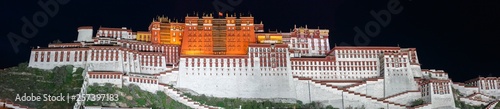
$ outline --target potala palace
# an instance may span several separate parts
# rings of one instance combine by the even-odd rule
[[[240,98],[287,99],[299,100],[308,103],[315,101],[341,109],[348,106],[357,107],[365,106],[371,109],[405,109],[409,108],[422,109],[455,109],[455,98],[472,105],[487,105],[490,109],[497,104],[500,97],[500,78],[494,77],[480,77],[472,79],[463,83],[453,82],[445,71],[432,69],[421,69],[416,48],[403,48],[396,46],[330,46],[328,29],[295,26],[288,32],[269,31],[265,33],[263,22],[254,22],[252,15],[221,15],[215,18],[211,13],[202,15],[187,15],[182,21],[160,16],[153,19],[150,24],[147,31],[133,31],[127,27],[114,28],[100,27],[95,29],[90,26],[79,27],[77,40],[71,43],[58,43],[50,44],[46,47],[37,47],[32,49],[29,63],[30,67],[45,69],[51,69],[57,66],[68,65],[85,68],[85,83],[83,87],[95,83],[111,83],[120,86],[130,84],[135,84],[148,91],[155,92],[159,90],[178,101],[193,108],[217,108],[212,106],[206,106],[183,97],[169,86],[181,89],[188,89],[198,94],[203,94],[216,97]],[[410,107],[412,100],[422,99],[426,102],[421,106]],[[82,102],[78,102],[74,108],[86,107]],[[457,89],[459,94],[464,96],[455,96],[453,89]],[[87,92],[82,87],[82,93]]]

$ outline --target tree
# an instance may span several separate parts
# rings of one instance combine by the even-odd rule
[[[328,105],[327,107],[326,105],[326,109],[335,109],[332,105]]]
[[[421,99],[417,99],[411,102],[411,104],[412,108],[414,106],[416,106],[424,104],[424,101]]]

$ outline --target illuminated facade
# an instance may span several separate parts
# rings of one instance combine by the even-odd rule
[[[140,31],[136,32],[136,40],[141,41],[150,42],[151,40],[151,32],[143,31]]]
[[[264,23],[255,24],[253,16],[239,16],[226,14],[225,16],[215,17],[209,13],[201,16],[186,16],[183,22],[173,21],[165,17],[158,17],[152,21],[147,32],[139,31],[135,35],[127,28],[100,28],[92,42],[85,41],[88,37],[89,27],[79,27],[79,43],[49,44],[48,48],[38,48],[32,50],[29,66],[46,69],[68,64],[87,68],[91,83],[137,84],[143,89],[153,92],[159,90],[177,95],[172,89],[165,88],[168,84],[178,88],[184,88],[202,94],[218,97],[239,98],[290,99],[303,101],[307,103],[315,101],[338,108],[346,108],[343,106],[399,109],[416,108],[420,109],[441,108],[455,108],[453,95],[452,87],[458,89],[463,95],[482,96],[476,93],[499,97],[499,90],[500,83],[498,78],[480,78],[466,82],[469,86],[465,86],[461,83],[454,83],[448,78],[448,74],[441,70],[433,70],[421,69],[418,59],[416,48],[403,48],[396,46],[338,46],[330,47],[329,36],[329,30],[325,29],[294,26],[290,32],[264,31]],[[469,98],[465,98],[461,101],[471,104],[488,104],[494,102],[489,98],[485,101]],[[416,107],[410,107],[412,101],[422,98],[425,103]],[[205,108],[194,105],[187,100],[186,105],[195,108]]]
[[[236,17],[236,15],[228,15],[224,18],[215,18],[211,15],[205,15],[200,18],[196,16],[186,16],[185,20],[186,26],[184,30],[184,35],[181,50],[181,54],[186,55],[243,55],[247,54],[248,43],[255,43],[255,35],[254,18],[250,16],[244,16]]]
[[[167,44],[180,45],[184,27],[184,23],[180,23],[176,21],[172,21],[167,17],[157,17],[156,19],[152,21],[149,27],[149,31],[151,32],[151,39],[150,39],[153,44]]]

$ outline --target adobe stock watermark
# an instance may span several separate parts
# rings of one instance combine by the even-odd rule
[[[359,28],[361,27],[355,26],[353,29],[356,33],[354,37],[354,46],[364,46],[368,45],[371,41],[370,37],[371,38],[376,37],[381,33],[382,28],[386,27],[390,24],[392,19],[392,15],[396,15],[402,12],[404,8],[399,0],[389,0],[387,4],[387,9],[382,9],[377,12],[373,10],[369,11],[371,15],[375,20],[368,21],[364,26],[364,28]],[[341,42],[340,45],[346,46],[350,46],[351,45],[344,42]],[[411,1],[413,0],[408,0]]]
[[[19,52],[19,46],[22,44],[26,44],[28,43],[28,39],[34,38],[38,33],[39,28],[41,28],[47,25],[49,20],[49,16],[51,18],[57,15],[59,11],[60,5],[64,5],[68,3],[70,0],[48,0],[44,1],[42,0],[38,0],[38,4],[42,10],[38,11],[33,14],[31,19],[29,19],[25,16],[22,17],[21,20],[24,23],[21,28],[21,36],[13,32],[8,32],[7,37],[9,40],[13,49],[16,54]]]
[[[234,10],[234,6],[236,6],[240,5],[243,1],[244,0],[227,0],[227,3],[229,3],[229,5],[220,1],[221,0],[214,0],[212,3],[214,7],[217,12],[232,12]]]

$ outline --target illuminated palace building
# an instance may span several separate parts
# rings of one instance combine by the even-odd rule
[[[155,17],[146,31],[140,31],[134,32],[126,27],[120,28],[111,28],[99,27],[95,35],[93,27],[85,26],[78,28],[78,37],[76,41],[71,43],[58,43],[50,44],[46,47],[39,47],[32,49],[29,67],[48,69],[63,65],[72,65],[85,68],[89,84],[94,83],[132,84],[137,84],[145,90],[151,91],[162,90],[160,86],[171,85],[177,88],[188,89],[192,92],[216,97],[282,99],[286,101],[292,101],[299,100],[305,103],[316,101],[339,108],[343,108],[348,106],[357,107],[363,106],[377,108],[409,108],[411,100],[422,99],[426,102],[416,108],[456,108],[453,99],[452,88],[457,88],[462,95],[478,96],[483,95],[499,97],[500,93],[497,88],[500,84],[500,79],[492,77],[470,80],[467,84],[452,82],[444,71],[421,69],[417,52],[415,48],[402,48],[398,46],[338,46],[330,47],[328,29],[301,27],[294,26],[291,32],[264,31],[264,26],[262,22],[256,23],[251,15],[226,15],[215,18],[212,14],[194,15],[188,15],[182,22],[164,17]],[[489,104],[494,101],[478,100],[473,97],[459,99],[470,104]],[[488,82],[486,89],[482,86]]]

